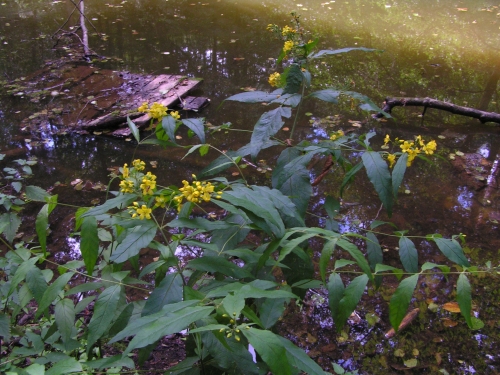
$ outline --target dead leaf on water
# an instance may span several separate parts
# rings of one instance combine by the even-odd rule
[[[76,179],[70,183],[72,185],[70,186],[75,186],[82,183],[83,181],[80,179]]]
[[[468,11],[468,8],[457,8],[457,10],[461,12],[465,12]]]
[[[413,358],[413,359],[406,360],[404,361],[404,365],[409,368],[411,368],[416,367],[418,363],[417,359]]]
[[[460,308],[457,302],[449,302],[447,303],[446,303],[441,307],[445,310],[454,313],[460,313]]]
[[[237,172],[234,172],[230,175],[235,176],[237,176],[241,173]]]

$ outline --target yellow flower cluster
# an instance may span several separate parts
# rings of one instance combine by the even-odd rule
[[[174,200],[178,205],[179,212],[182,207],[182,203],[184,199],[189,202],[195,203],[196,204],[202,201],[209,202],[214,192],[214,186],[210,182],[200,181],[194,181],[190,184],[187,180],[182,180],[183,186],[179,190],[182,194],[175,196]],[[216,192],[215,198],[220,199],[222,192]],[[196,179],[195,174],[192,178]]]
[[[269,84],[273,87],[279,87],[281,83],[281,77],[280,73],[276,72],[270,75],[268,79]]]
[[[283,51],[286,54],[291,51],[294,47],[295,43],[293,41],[289,40],[284,42]]]
[[[296,32],[296,30],[288,26],[284,26],[282,30],[282,36],[286,36],[285,37],[291,34],[295,34]],[[268,27],[269,29],[269,26]]]
[[[148,103],[144,102],[138,109],[139,112],[148,113],[153,119],[160,120],[167,115],[168,108],[162,104],[155,102],[149,107]]]
[[[138,218],[142,220],[147,219],[151,219],[151,217],[152,209],[143,204],[140,207],[138,202],[134,202],[133,205],[128,207],[129,211],[130,215],[131,213],[132,218]]]
[[[133,181],[129,179],[125,179],[121,181],[119,185],[120,187],[120,192],[125,193],[133,193],[134,191],[134,185],[135,187],[134,181]]]
[[[141,171],[145,169],[145,162],[140,160],[141,159],[135,159],[132,163],[133,167],[138,171]],[[127,165],[126,163],[125,165]]]
[[[432,140],[426,143],[423,139],[421,135],[418,135],[414,141],[396,139],[402,152],[408,154],[407,167],[410,167],[417,156],[419,154],[423,152],[428,155],[432,155],[437,149],[437,144],[435,140]],[[396,154],[388,154],[387,159],[389,163],[390,168],[392,168],[396,161]],[[381,148],[389,148],[388,144],[391,140],[389,135],[386,135],[384,139],[384,144]]]
[[[152,174],[150,173],[152,172],[147,172],[147,173],[143,178],[140,187],[142,190],[143,195],[151,195],[153,194],[155,189],[156,189],[156,176]]]
[[[346,134],[341,130],[338,131],[334,133],[330,136],[330,140],[332,140],[333,141],[338,139],[344,136]]]

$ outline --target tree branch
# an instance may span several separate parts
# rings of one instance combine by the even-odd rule
[[[425,107],[425,111],[428,108],[438,109],[460,115],[471,117],[478,119],[481,123],[492,122],[500,124],[500,114],[491,112],[487,112],[468,107],[459,106],[452,103],[442,101],[430,98],[386,98],[382,110],[385,112],[390,113],[394,107],[401,106],[421,106]],[[384,116],[381,112],[373,117],[380,118]]]

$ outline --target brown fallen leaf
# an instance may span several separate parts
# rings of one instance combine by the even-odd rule
[[[398,331],[400,331],[408,326],[417,316],[420,310],[419,308],[414,309],[408,313],[406,315],[403,319],[398,328]],[[385,333],[385,337],[388,338],[392,338],[396,333],[395,331],[392,327],[390,330]]]
[[[443,321],[442,322],[445,327],[450,328],[455,327],[458,323],[458,322],[451,319],[445,318],[441,320]]]
[[[457,302],[449,302],[447,303],[446,303],[441,307],[445,310],[454,313],[460,313],[460,308]]]

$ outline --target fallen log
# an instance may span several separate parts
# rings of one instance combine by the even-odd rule
[[[437,109],[460,115],[466,116],[478,119],[481,123],[492,122],[500,124],[500,114],[492,112],[488,112],[468,107],[460,106],[451,103],[429,98],[386,98],[382,110],[387,113],[391,113],[392,109],[399,106],[424,106],[424,113],[429,108]],[[379,113],[373,116],[376,118],[383,118],[383,113]]]

